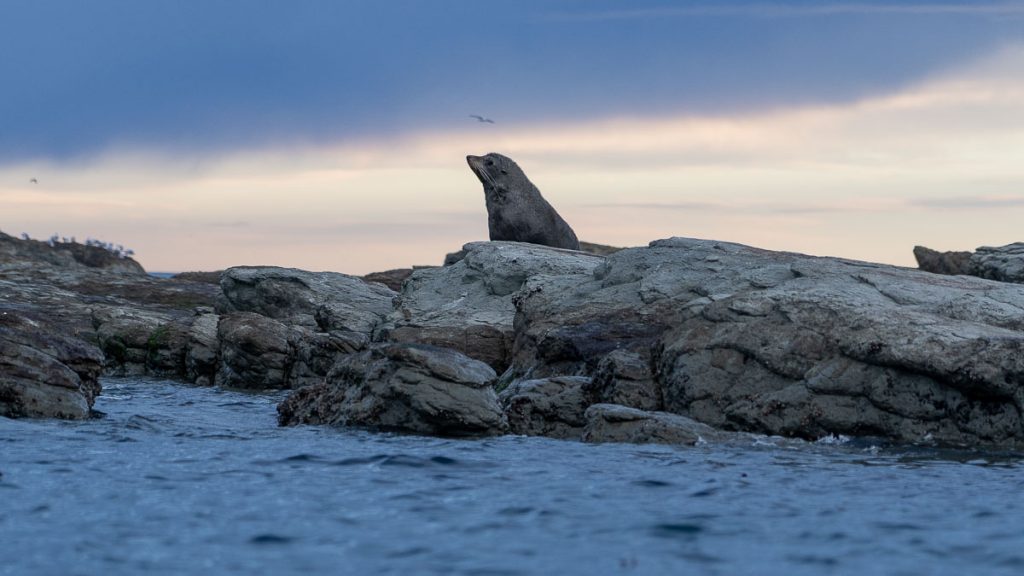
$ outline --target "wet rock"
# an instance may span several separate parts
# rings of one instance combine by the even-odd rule
[[[689,418],[664,412],[649,412],[613,404],[594,404],[588,408],[585,414],[586,424],[582,437],[584,442],[654,443],[676,445],[694,445],[701,441],[703,435],[714,435],[715,431],[710,427]]]
[[[913,250],[914,255],[920,269],[932,273],[951,275],[962,275],[971,274],[970,267],[971,252],[959,251],[940,252],[921,246],[915,246]]]
[[[306,387],[294,393],[278,407],[281,425],[305,424],[335,424],[379,428],[442,436],[491,435],[507,431],[507,424],[493,388],[495,373],[489,366],[452,350],[416,344],[379,344],[363,352],[341,358],[323,383]]]
[[[1015,243],[1000,247],[980,247],[970,256],[968,273],[980,277],[1005,282],[1024,283],[1024,243]]]
[[[272,267],[234,267],[223,271],[220,282],[222,294],[218,301],[218,312],[223,313],[239,311],[254,312],[289,325],[297,325],[324,332],[338,330],[370,334],[377,324],[392,310],[395,293],[381,284],[365,281],[360,278],[332,272],[314,273],[295,269]]]
[[[517,381],[502,391],[499,397],[507,417],[511,434],[542,436],[563,439],[580,439],[586,421],[584,415],[588,407],[592,402],[585,389],[590,383],[590,379],[585,377],[554,377],[541,379]]]
[[[585,278],[602,262],[603,258],[577,252],[530,244],[507,242],[477,242],[465,245],[460,258],[440,268],[418,270],[406,281],[394,312],[390,314],[378,332],[377,338],[398,342],[416,342],[454,349],[485,362],[500,372],[508,365],[512,346],[514,313],[513,297],[532,277],[538,286],[544,286],[543,278],[570,275]]]
[[[97,378],[102,368],[103,356],[99,349],[77,338],[63,334],[52,327],[0,306],[0,416],[13,417],[40,417],[74,419],[88,418],[95,398],[102,390]]]

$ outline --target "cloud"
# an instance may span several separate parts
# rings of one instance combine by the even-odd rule
[[[962,196],[958,197],[936,198],[921,198],[911,200],[907,203],[912,206],[931,209],[954,210],[966,209],[987,210],[998,208],[1015,208],[1024,207],[1024,196],[1008,197],[989,197],[981,196],[975,197]],[[1020,182],[1019,186],[1024,187],[1024,182]]]
[[[46,237],[53,233],[99,237],[133,246],[148,267],[159,270],[215,268],[239,264],[272,264],[355,273],[436,261],[463,243],[488,237],[481,186],[465,165],[465,154],[497,151],[513,156],[583,240],[631,246],[673,235],[725,239],[770,248],[910,264],[915,243],[945,250],[1018,241],[1024,198],[1024,46],[1017,45],[900,90],[844,104],[808,105],[740,114],[671,114],[578,120],[440,130],[420,129],[396,136],[367,137],[335,144],[271,147],[205,156],[139,154],[133,150],[113,150],[88,162],[0,166],[0,227]],[[27,184],[26,173],[41,177],[39,186]]]
[[[573,21],[626,20],[642,19],[711,17],[776,18],[851,15],[906,15],[929,16],[944,15],[996,17],[1003,16],[1024,16],[1024,4],[1010,2],[980,3],[938,3],[928,4],[874,3],[830,3],[808,4],[762,3],[734,4],[730,5],[712,4],[671,7],[637,8],[632,9],[597,11],[578,13],[553,13],[548,16],[553,19]]]

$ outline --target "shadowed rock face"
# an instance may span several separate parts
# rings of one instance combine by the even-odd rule
[[[98,349],[76,338],[45,330],[44,324],[0,306],[0,416],[13,417],[53,417],[71,419],[83,419],[88,417],[95,398],[101,391],[98,379],[104,357]]]
[[[496,375],[487,365],[451,350],[413,344],[386,344],[376,346],[364,352],[348,356],[339,361],[323,383],[299,390],[279,406],[280,424],[336,424],[371,427],[445,436],[490,435],[506,432],[507,424],[492,386]]]
[[[913,252],[920,269],[932,273],[951,275],[965,275],[970,274],[970,266],[971,252],[940,252],[921,246],[915,246]]]
[[[980,247],[974,252],[939,252],[920,246],[914,247],[914,254],[922,270],[940,274],[961,275],[970,275],[1003,282],[1024,283],[1024,243],[1015,243],[999,247]]]
[[[579,251],[579,242],[573,230],[545,199],[517,164],[508,157],[495,153],[490,153],[484,156],[467,156],[467,163],[483,185],[488,216],[489,239],[495,241],[525,242]]]

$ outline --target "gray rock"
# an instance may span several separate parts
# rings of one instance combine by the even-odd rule
[[[829,435],[873,435],[906,442],[928,441],[960,445],[1019,445],[1024,437],[1020,415],[1024,399],[1024,287],[961,276],[941,276],[889,266],[760,250],[735,244],[678,238],[612,254],[590,279],[561,277],[541,284],[528,282],[517,297],[516,337],[510,374],[516,379],[578,373],[600,382],[605,359],[624,354],[654,368],[649,384],[638,384],[632,393],[661,401],[663,410],[727,429],[814,439]],[[641,370],[635,383],[648,382]]]
[[[360,278],[332,272],[314,273],[295,269],[272,267],[233,267],[222,272],[220,283],[222,294],[218,301],[218,312],[223,313],[238,311],[254,312],[290,325],[296,325],[327,332],[338,330],[370,334],[375,327],[393,308],[395,293],[383,285],[375,282],[367,282]]]
[[[288,326],[276,320],[251,312],[233,312],[221,317],[218,327],[218,339],[220,343],[220,364],[216,379],[217,385],[233,388],[260,389],[289,388],[289,375],[294,358],[289,342],[290,330]]]
[[[459,258],[444,267],[418,270],[406,281],[394,312],[390,314],[376,337],[397,342],[416,342],[451,348],[482,361],[501,371],[508,365],[511,351],[515,310],[512,297],[533,277],[541,287],[544,283],[538,278],[568,275],[587,277],[603,261],[601,257],[536,245],[510,242],[476,242],[465,246]]]
[[[586,424],[582,437],[584,442],[654,443],[676,445],[694,445],[701,441],[703,436],[717,434],[711,427],[679,415],[662,412],[649,412],[613,404],[593,404],[585,412]]]
[[[170,314],[139,308],[104,308],[96,308],[93,313],[93,323],[96,328],[97,341],[105,356],[105,365],[107,372],[122,375],[153,374],[163,376],[181,376],[185,371],[185,360],[189,329],[187,321],[180,321]]]
[[[185,376],[187,380],[200,385],[212,385],[215,381],[218,366],[220,345],[218,337],[218,328],[220,317],[216,314],[205,312],[197,315],[192,322],[189,333],[186,351],[185,363],[186,369]]]
[[[0,416],[13,417],[38,417],[76,419],[88,418],[95,398],[102,391],[98,379],[104,357],[99,349],[79,339],[61,333],[16,312],[0,306]]]
[[[914,246],[913,253],[921,270],[939,274],[954,275],[966,275],[971,274],[970,267],[971,252],[959,251],[940,252],[921,246]]]
[[[532,436],[544,436],[563,439],[580,439],[586,421],[584,415],[588,406],[592,403],[585,389],[590,382],[588,377],[554,377],[542,379],[519,381],[512,384],[500,393],[499,398],[506,414],[511,433]]]
[[[979,277],[1006,282],[1024,283],[1024,243],[1015,243],[1000,247],[979,247],[969,258],[968,273]]]
[[[616,349],[603,356],[598,364],[592,381],[589,386],[589,393],[597,403],[617,404],[648,411],[661,409],[663,405],[660,388],[655,381],[650,364],[650,355],[624,349]]]
[[[489,366],[452,350],[413,344],[382,344],[360,353],[344,357],[336,365],[323,383],[301,388],[278,407],[281,425],[305,424],[333,424],[390,429],[423,434],[451,436],[500,434],[508,428],[492,385],[496,375]]]

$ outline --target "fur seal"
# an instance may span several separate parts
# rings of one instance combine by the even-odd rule
[[[493,241],[511,241],[531,243],[579,251],[579,242],[573,230],[546,200],[514,161],[498,153],[490,153],[484,156],[467,156],[468,165],[483,185],[488,216],[489,238]]]

